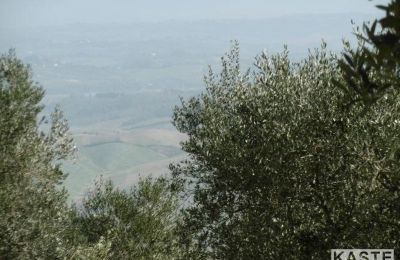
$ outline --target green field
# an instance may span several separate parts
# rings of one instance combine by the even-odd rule
[[[255,56],[265,50],[271,53],[282,51],[284,43],[288,44],[291,56],[294,60],[307,55],[307,49],[321,45],[321,37],[325,39],[332,50],[341,50],[343,33],[349,28],[347,15],[330,15],[298,16],[259,20],[205,21],[186,23],[172,21],[161,23],[142,23],[127,25],[103,25],[89,24],[41,27],[26,29],[0,27],[0,49],[3,53],[14,47],[19,57],[32,66],[34,78],[47,90],[43,104],[47,106],[43,114],[49,114],[56,105],[60,106],[69,122],[78,149],[75,162],[68,161],[64,166],[69,175],[66,181],[66,188],[71,191],[71,199],[76,200],[81,196],[99,175],[113,179],[121,188],[134,184],[140,176],[167,173],[169,163],[183,159],[185,155],[180,149],[179,143],[184,139],[170,124],[174,106],[180,103],[179,97],[187,98],[199,94],[204,85],[202,80],[210,65],[218,71],[221,57],[229,49],[231,40],[239,40],[242,68],[246,68],[252,64]],[[363,18],[363,14],[350,16],[355,20]]]
[[[179,142],[185,138],[172,129],[152,128],[136,128],[132,130],[124,131],[99,132],[99,127],[95,131],[88,129],[82,133],[76,133],[75,137],[78,147],[75,161],[70,161],[65,164],[65,168],[69,175],[65,184],[67,188],[71,193],[71,199],[75,200],[81,197],[93,182],[97,178],[101,175],[106,178],[110,178],[115,181],[118,185],[124,187],[133,184],[137,181],[139,176],[158,175],[167,173],[168,164],[172,162],[181,160],[184,155],[179,146]],[[158,124],[167,123],[160,119]],[[153,124],[154,127],[158,126]]]

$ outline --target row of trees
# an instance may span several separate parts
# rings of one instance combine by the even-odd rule
[[[347,46],[341,59],[328,52],[325,43],[300,62],[290,62],[287,50],[275,55],[260,54],[253,68],[244,72],[240,68],[238,43],[234,43],[231,51],[222,58],[221,73],[210,72],[205,78],[206,90],[200,95],[184,101],[174,109],[173,122],[177,129],[189,137],[181,146],[190,155],[187,160],[171,166],[172,178],[144,179],[129,190],[119,190],[108,180],[99,180],[79,206],[68,206],[67,193],[60,185],[67,176],[61,169],[62,161],[73,155],[75,149],[61,111],[57,108],[49,119],[37,120],[43,108],[40,103],[44,95],[44,89],[33,81],[30,68],[17,59],[12,51],[0,59],[0,259],[326,259],[331,248],[400,248],[400,120],[399,77],[400,1],[392,0],[388,5],[378,7],[386,11],[386,16],[358,33],[359,45],[355,50]]]

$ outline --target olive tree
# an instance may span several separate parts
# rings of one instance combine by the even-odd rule
[[[349,111],[342,91],[333,85],[333,80],[342,83],[335,56],[327,52],[324,43],[321,49],[310,52],[308,57],[300,62],[290,62],[286,48],[283,53],[275,55],[262,54],[256,58],[255,67],[242,73],[240,66],[238,45],[234,44],[232,50],[222,58],[222,68],[220,73],[210,72],[205,78],[206,89],[203,93],[181,103],[174,111],[173,121],[177,129],[189,137],[181,146],[189,155],[189,159],[171,167],[175,180],[186,188],[188,198],[191,202],[185,209],[185,220],[181,230],[181,241],[186,247],[187,257],[203,259],[326,259],[331,248],[400,248],[400,215],[398,203],[400,194],[389,180],[399,179],[398,148],[393,146],[400,134],[400,103],[396,92],[379,101],[365,114],[362,105],[356,104]]]
[[[339,65],[341,69],[344,82],[337,82],[336,85],[342,88],[347,95],[347,98],[353,103],[360,101],[367,105],[373,103],[391,90],[400,88],[400,0],[392,0],[385,5],[378,5],[377,7],[385,12],[385,16],[378,20],[375,20],[370,23],[364,23],[361,29],[359,28],[355,33],[358,39],[358,46],[354,49],[347,43],[342,57],[339,61]]]
[[[14,51],[0,57],[0,225],[0,259],[62,259],[73,256],[77,259],[93,259],[107,251],[106,244],[103,249],[99,243],[90,247],[78,244],[81,239],[72,221],[72,212],[67,205],[67,193],[60,185],[66,176],[61,167],[61,162],[73,154],[75,148],[68,130],[68,125],[60,110],[56,108],[49,118],[38,119],[43,108],[41,101],[44,95],[44,90],[40,85],[32,80],[32,73],[30,67],[17,58]]]
[[[100,179],[84,198],[76,216],[76,221],[80,227],[81,232],[86,238],[89,245],[96,244],[103,240],[109,243],[109,250],[107,256],[110,259],[177,259],[180,255],[180,248],[176,231],[179,214],[179,203],[177,194],[178,190],[174,189],[168,179],[160,177],[156,179],[148,178],[142,179],[128,190],[122,190],[115,187],[111,181]]]

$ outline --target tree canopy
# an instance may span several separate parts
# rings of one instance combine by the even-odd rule
[[[197,258],[238,259],[322,259],[328,257],[331,248],[400,248],[400,209],[398,205],[399,165],[396,145],[400,128],[400,99],[394,94],[380,100],[372,110],[362,116],[363,104],[354,105],[350,111],[345,104],[345,94],[333,85],[333,80],[340,81],[341,75],[334,55],[327,53],[324,43],[321,49],[309,53],[308,57],[297,64],[289,60],[287,51],[277,55],[261,54],[256,60],[254,69],[241,73],[238,47],[235,43],[232,49],[222,60],[222,71],[217,74],[212,71],[205,77],[206,89],[201,95],[182,101],[182,105],[175,108],[173,121],[178,130],[188,135],[188,139],[181,147],[190,154],[190,159],[173,167],[173,173],[177,180],[187,186],[194,204],[187,207],[182,239],[188,246],[188,256]]]
[[[60,168],[59,160],[64,158],[72,153],[74,148],[68,133],[68,126],[62,116],[61,111],[57,110],[51,116],[46,132],[39,130],[37,119],[43,107],[40,103],[44,94],[43,88],[33,81],[30,68],[16,58],[15,54],[12,50],[8,55],[3,55],[0,59],[0,145],[1,152],[0,163],[0,202],[1,206],[0,217],[0,259],[58,258],[63,255],[69,250],[68,243],[60,243],[70,239],[68,231],[69,223],[65,206],[66,198],[66,192],[55,187],[66,177]]]
[[[180,252],[178,242],[176,231],[176,227],[179,220],[179,206],[177,194],[178,190],[172,188],[170,181],[164,178],[159,178],[154,180],[150,178],[139,180],[139,183],[128,190],[122,190],[115,188],[111,181],[100,179],[84,199],[81,208],[77,210],[77,214],[75,221],[78,225],[81,232],[89,243],[97,243],[102,240],[109,244],[109,250],[106,256],[112,259],[176,259]]]
[[[343,54],[343,58],[339,60],[339,65],[345,82],[336,82],[346,93],[351,103],[361,101],[366,104],[371,104],[393,89],[400,89],[400,0],[392,0],[386,5],[379,5],[376,7],[386,12],[385,16],[379,20],[375,20],[371,23],[364,23],[361,30],[356,31],[356,35],[359,41],[357,48],[352,49],[348,43]]]
[[[60,186],[67,175],[62,169],[62,162],[74,154],[75,147],[62,112],[58,108],[48,117],[42,117],[44,89],[32,79],[31,69],[15,56],[13,51],[0,57],[0,259],[302,259],[326,259],[332,248],[400,248],[400,120],[399,77],[400,1],[392,0],[388,5],[377,7],[387,12],[385,17],[363,27],[364,31],[357,34],[360,43],[355,50],[347,43],[341,59],[329,52],[325,43],[298,62],[291,62],[287,49],[276,55],[261,53],[255,60],[254,66],[243,71],[240,65],[238,42],[221,60],[222,68],[218,73],[211,69],[205,77],[205,89],[200,95],[184,100],[174,109],[173,122],[178,131],[188,136],[181,146],[188,155],[188,159],[170,166],[172,178],[145,178],[129,189],[116,188],[111,181],[100,179],[86,195],[80,204],[68,206],[66,190]],[[178,199],[180,193],[185,200]]]
[[[67,202],[67,192],[61,185],[67,175],[62,169],[62,162],[74,153],[75,147],[62,113],[57,107],[49,118],[43,117],[39,121],[43,108],[41,102],[44,95],[44,89],[33,81],[30,67],[26,65],[12,52],[0,57],[0,221],[0,259],[116,259],[124,259],[134,257],[138,259],[173,259],[178,253],[175,230],[178,217],[177,191],[170,189],[170,183],[165,179],[144,179],[131,188],[130,192],[114,189],[112,182],[97,182],[93,192],[87,194],[81,206],[70,207]]]

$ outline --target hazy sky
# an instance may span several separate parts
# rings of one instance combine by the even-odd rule
[[[375,4],[388,2],[381,0],[370,1],[366,0],[252,0],[133,0],[0,0],[0,26],[12,27],[19,26],[54,25],[77,23],[127,23],[147,21],[182,20],[217,19],[241,19],[264,18],[307,13],[376,13]]]

